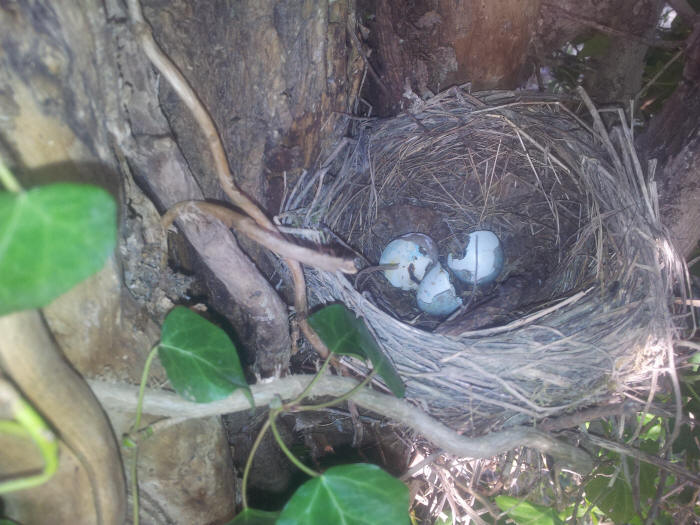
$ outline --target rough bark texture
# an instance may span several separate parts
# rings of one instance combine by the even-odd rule
[[[163,266],[164,232],[158,227],[156,210],[131,182],[131,175],[161,211],[182,199],[222,197],[199,132],[165,83],[161,81],[136,45],[121,2],[111,0],[98,4],[86,1],[58,5],[47,1],[0,3],[0,154],[27,185],[32,178],[44,183],[69,178],[106,185],[119,200],[123,236],[117,258],[109,268],[47,309],[47,316],[64,351],[81,373],[137,382],[148,348],[157,338],[157,324],[174,302],[182,301],[189,282]],[[314,160],[322,146],[333,142],[337,112],[347,112],[363,71],[356,55],[346,52],[346,30],[353,2],[302,1],[250,2],[150,2],[145,9],[155,33],[210,109],[222,133],[238,184],[273,213],[279,208],[284,171],[291,177]],[[286,306],[240,248],[235,237],[219,224],[198,219],[181,223],[185,234],[197,252],[211,286],[211,306],[230,319],[257,359],[259,372],[266,376],[286,369],[290,346]],[[177,448],[153,438],[154,460],[143,460],[144,499],[155,503],[160,510],[145,517],[147,523],[206,523],[230,514],[234,505],[230,459],[218,420],[210,420],[204,435],[200,423],[177,427]],[[187,465],[191,457],[196,468],[173,482],[167,491],[151,477],[175,462]],[[69,478],[57,478],[56,487],[73,486]],[[22,514],[13,517],[26,522],[36,522]],[[118,432],[127,426],[121,415]]]
[[[539,65],[549,63],[552,51],[581,36],[608,26],[610,44],[604,53],[589,64],[584,81],[587,89],[595,99],[606,101],[628,100],[640,88],[644,57],[648,49],[644,39],[652,40],[658,15],[663,4],[660,0],[585,1],[550,2],[507,0],[454,2],[446,0],[415,0],[408,2],[377,1],[360,2],[362,13],[370,30],[368,41],[373,53],[370,59],[382,80],[371,79],[372,93],[370,97],[380,114],[395,114],[402,106],[402,95],[408,85],[422,97],[454,85],[470,82],[474,89],[516,89],[533,71],[533,65],[528,63],[531,55]]]
[[[225,0],[198,2],[153,0],[146,3],[145,15],[152,25],[155,37],[195,87],[204,104],[208,107],[222,135],[232,170],[240,187],[273,215],[279,210],[283,172],[293,174],[314,164],[321,148],[334,142],[335,124],[343,118],[338,114],[350,111],[361,67],[358,57],[346,49],[346,27],[353,12],[352,2],[313,0],[254,1],[232,2]],[[208,155],[192,118],[168,86],[161,84],[161,101],[184,154],[207,197],[223,198],[215,180]]]
[[[143,207],[136,205],[137,193],[123,188],[118,158],[114,154],[109,126],[119,130],[119,123],[126,121],[119,94],[118,35],[129,33],[120,18],[90,2],[62,5],[59,10],[53,2],[1,3],[0,18],[0,69],[4,72],[0,81],[0,145],[2,155],[26,185],[63,180],[78,180],[106,186],[118,200],[124,235],[120,261],[113,261],[101,272],[52,304],[45,313],[65,354],[80,373],[138,382],[146,353],[159,335],[146,304],[135,301],[122,284],[122,267],[139,268],[133,261],[144,253],[130,251],[132,236],[137,234],[129,214],[146,214]],[[49,517],[52,523],[98,523],[92,507],[78,504],[71,495],[90,495],[93,476],[86,477],[82,461],[72,461],[67,453],[64,465],[52,482],[36,491],[4,495],[7,514],[23,523],[41,523]],[[180,429],[183,443],[190,443],[198,452],[222,458],[217,471],[204,464],[199,474],[213,490],[201,495],[212,512],[212,519],[230,514],[233,508],[230,486],[233,474],[226,445],[215,433],[201,435],[201,424],[189,424]],[[177,492],[159,502],[169,519],[155,523],[176,523],[178,514],[186,515],[184,494],[195,487],[197,477],[181,479]],[[87,433],[69,409],[79,406],[77,397],[44,413],[60,432],[65,428]],[[22,387],[26,396],[34,401],[35,389],[44,385],[55,390],[63,385],[61,376],[51,372]],[[161,283],[152,283],[151,298],[177,298],[172,289],[157,295],[158,285],[169,286],[165,275]],[[169,460],[189,461],[193,453],[161,449]],[[103,462],[98,466],[109,474],[122,476],[119,467]],[[146,461],[141,464],[147,471],[154,464]],[[209,423],[221,428],[218,418]],[[111,436],[96,438],[103,443]],[[107,498],[118,502],[118,495]],[[159,242],[147,239],[151,246]]]
[[[565,44],[581,37],[586,37],[598,32],[609,38],[609,44],[602,53],[590,59],[585,72],[584,86],[593,99],[602,102],[626,102],[633,97],[641,87],[644,59],[649,47],[643,40],[652,41],[663,2],[659,0],[619,0],[602,2],[594,0],[565,0],[553,2],[543,2],[537,27],[537,36],[533,52],[540,64],[547,64],[552,51],[560,49]]]
[[[371,60],[382,79],[381,85],[372,80],[378,114],[394,114],[401,108],[403,92],[408,85],[416,93],[423,96],[443,90],[450,86],[471,82],[474,89],[514,88],[522,81],[523,68],[539,11],[539,0],[494,0],[487,2],[470,1],[458,2],[443,0],[422,0],[407,2],[396,2],[381,0],[377,2],[364,2],[361,12],[365,15],[370,32],[368,43],[374,51]]]
[[[700,239],[700,165],[700,22],[697,22],[693,32],[687,41],[683,79],[674,93],[665,104],[661,112],[653,118],[646,132],[638,141],[640,148],[648,158],[656,158],[659,163],[656,176],[659,182],[659,191],[664,224],[670,228],[679,249],[686,256],[690,255],[697,246]]]

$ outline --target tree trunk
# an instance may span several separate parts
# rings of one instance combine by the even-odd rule
[[[665,225],[670,228],[678,249],[687,257],[695,250],[700,240],[700,150],[700,22],[696,22],[694,30],[687,42],[683,75],[683,79],[671,97],[667,100],[660,113],[652,119],[646,132],[638,140],[639,147],[649,159],[657,158],[658,164],[656,176],[659,185],[660,203]]]
[[[82,374],[137,383],[148,349],[158,338],[158,325],[173,303],[189,302],[188,279],[171,271],[163,261],[165,238],[158,215],[141,192],[142,188],[161,212],[181,199],[223,198],[200,132],[164,80],[160,79],[137,45],[121,1],[60,3],[38,1],[0,4],[0,154],[25,185],[70,179],[106,185],[119,201],[122,238],[116,259],[105,273],[79,286],[45,311],[64,353]],[[157,38],[183,72],[211,112],[224,139],[236,182],[273,215],[279,208],[285,177],[290,185],[302,168],[310,167],[321,148],[334,142],[343,113],[349,112],[363,71],[357,55],[346,50],[347,30],[353,13],[352,2],[329,2],[325,0],[178,2],[146,1],[145,12]],[[231,321],[263,377],[285,371],[291,350],[287,306],[242,249],[234,235],[216,221],[182,221],[182,231],[195,251],[210,287],[208,306]],[[164,444],[173,436],[154,437],[142,459],[140,474],[145,523],[190,523],[222,520],[232,513],[235,478],[219,419],[177,427],[178,448]],[[81,513],[60,490],[72,485],[68,478],[57,479],[57,503],[68,512]],[[174,463],[188,466],[169,487],[149,473],[172,472]],[[111,415],[117,436],[131,423],[128,415]],[[254,258],[261,252],[242,242]],[[30,514],[11,516],[31,523]]]
[[[374,51],[370,59],[381,81],[371,76],[371,98],[379,115],[395,115],[406,103],[403,94],[407,87],[424,97],[452,86],[470,82],[475,90],[499,88],[505,89],[518,87],[526,72],[524,67],[539,11],[539,0],[492,0],[488,2],[465,1],[423,0],[408,2],[396,2],[381,0],[375,3],[370,1],[361,2],[360,12],[366,20],[370,30],[368,43]]]

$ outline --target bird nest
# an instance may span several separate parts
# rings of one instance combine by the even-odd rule
[[[607,114],[617,121],[609,134],[591,103],[583,118],[576,113],[584,104],[509,92],[468,93],[455,87],[394,118],[354,120],[352,137],[343,139],[317,171],[304,173],[285,198],[284,212],[276,219],[292,232],[317,242],[340,242],[357,253],[365,268],[353,277],[307,268],[308,286],[313,303],[342,302],[364,320],[407,384],[407,397],[453,428],[472,434],[507,426],[528,423],[607,400],[619,393],[646,389],[646,381],[662,366],[674,337],[672,295],[682,266],[660,222],[653,173],[642,168],[634,151],[632,132],[621,112]],[[382,248],[392,239],[408,231],[428,234],[437,242],[441,257],[464,241],[470,231],[488,229],[498,234],[505,253],[505,268],[494,284],[459,290],[465,305],[447,319],[435,318],[417,311],[413,295],[391,289],[377,265]]]

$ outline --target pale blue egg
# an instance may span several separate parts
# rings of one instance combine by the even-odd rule
[[[462,299],[456,295],[456,291],[450,279],[449,274],[441,265],[437,264],[428,272],[418,287],[416,298],[418,306],[421,310],[429,314],[437,316],[445,316],[450,314],[462,305]]]
[[[384,275],[392,286],[408,291],[418,289],[418,284],[425,275],[427,270],[438,261],[438,252],[436,244],[429,236],[419,233],[409,233],[391,241],[382,252],[379,263],[382,265],[387,264],[398,264],[397,268],[384,270]]]
[[[465,283],[483,285],[494,281],[503,270],[504,262],[504,256],[501,243],[497,236],[491,231],[484,230],[473,232],[469,235],[466,248],[463,254],[448,254],[447,265],[457,278]]]

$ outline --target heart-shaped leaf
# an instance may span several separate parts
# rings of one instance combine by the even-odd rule
[[[563,525],[564,522],[559,518],[555,509],[539,505],[532,504],[527,501],[508,496],[497,496],[495,500],[500,509],[504,511],[517,525]]]
[[[296,491],[283,510],[277,525],[326,525],[331,524],[364,525],[403,525],[409,523],[409,512],[408,490],[405,485],[376,466],[368,464],[352,464],[329,468],[325,473],[306,482]]]
[[[185,399],[201,403],[211,402],[226,397],[238,388],[242,388],[253,406],[253,400],[244,375],[235,346],[223,330],[183,306],[176,306],[167,316],[163,324],[158,352],[159,357],[175,390]]]
[[[309,322],[312,327],[319,335],[330,351],[340,355],[349,355],[364,359],[369,359],[372,363],[379,376],[383,378],[389,388],[395,396],[402,398],[405,394],[405,387],[393,365],[384,354],[363,321],[355,316],[354,313],[341,304],[332,304],[321,309],[309,317]]]
[[[250,508],[246,508],[240,513],[230,522],[226,525],[275,525],[279,516],[280,512],[268,512]]]
[[[35,188],[25,192],[15,193],[0,192],[0,315],[19,310],[42,307],[100,269],[113,250],[116,238],[116,206],[112,197],[102,189],[87,185],[61,183]]]

